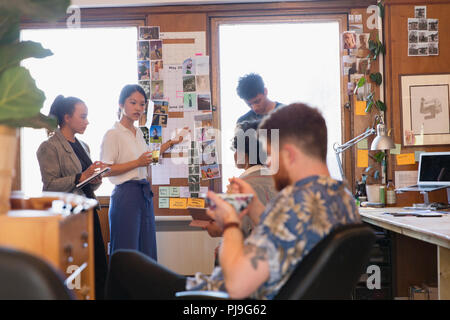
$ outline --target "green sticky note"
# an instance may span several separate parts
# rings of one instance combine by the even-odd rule
[[[159,187],[159,197],[169,197],[169,187]]]
[[[159,198],[159,208],[169,208],[169,198]]]
[[[424,151],[415,151],[415,162],[419,162],[420,156],[420,154],[426,152]]]
[[[396,148],[394,149],[390,149],[390,154],[400,154],[401,152],[401,144],[395,144]]]
[[[362,149],[367,150],[368,148],[368,143],[367,139],[365,139],[361,140],[361,141],[357,143],[357,147],[358,149]]]
[[[170,197],[179,197],[180,195],[180,188],[178,187],[169,187],[170,189],[169,188],[169,193]]]

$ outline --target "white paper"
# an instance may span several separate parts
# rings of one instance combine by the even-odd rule
[[[397,189],[406,187],[417,184],[418,171],[395,171],[395,188]]]
[[[206,55],[206,32],[165,32],[160,34],[160,38],[164,40],[165,39],[194,39],[194,43],[188,43],[166,44],[165,45],[163,40],[164,64],[182,64],[185,59],[190,57],[194,57],[198,54]]]
[[[187,162],[188,162],[187,158],[161,158],[159,165],[152,165],[152,185],[170,185],[170,178],[188,178],[188,167]]]
[[[169,105],[169,111],[183,111],[183,94],[182,71],[182,65],[165,65],[163,69],[164,89],[165,95],[168,101]]]

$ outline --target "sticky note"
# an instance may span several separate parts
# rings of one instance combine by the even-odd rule
[[[368,143],[367,139],[365,139],[361,140],[361,141],[357,143],[357,148],[360,149],[368,149]]]
[[[415,151],[415,162],[419,162],[420,158],[420,154],[426,152],[424,151]]]
[[[159,187],[159,197],[169,197],[169,187]]]
[[[169,187],[169,196],[172,197],[179,197],[180,195],[180,188],[178,187]]]
[[[368,167],[368,150],[357,150],[357,167]]]
[[[189,198],[188,200],[187,207],[196,208],[204,208],[205,204],[205,200],[204,199],[196,198]]]
[[[367,115],[365,111],[367,105],[367,101],[361,101],[357,100],[355,104],[355,114],[358,115]]]
[[[389,150],[390,154],[400,154],[401,152],[401,144],[395,144],[395,149],[391,149]]]
[[[413,153],[409,153],[405,154],[400,154],[396,155],[397,165],[402,165],[415,164],[415,154]]]
[[[187,207],[187,199],[185,198],[170,198],[170,202],[169,205],[170,209],[186,209]]]
[[[159,208],[169,208],[169,198],[159,198]]]

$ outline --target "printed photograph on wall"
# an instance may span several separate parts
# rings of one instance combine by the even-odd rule
[[[403,143],[405,146],[412,145],[429,145],[450,144],[450,114],[449,110],[450,80],[450,74],[434,74],[432,75],[409,75],[401,76],[402,108]]]

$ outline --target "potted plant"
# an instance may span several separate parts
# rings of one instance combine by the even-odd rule
[[[9,211],[9,200],[17,150],[18,127],[45,128],[52,129],[56,127],[55,119],[47,117],[40,112],[45,100],[45,94],[37,88],[34,80],[27,69],[20,65],[21,61],[28,58],[42,58],[52,55],[51,51],[43,48],[40,43],[29,41],[20,41],[20,19],[24,16],[35,19],[50,20],[64,16],[71,0],[15,0],[13,1],[0,1],[0,143],[3,152],[0,156],[0,214],[4,214]]]

